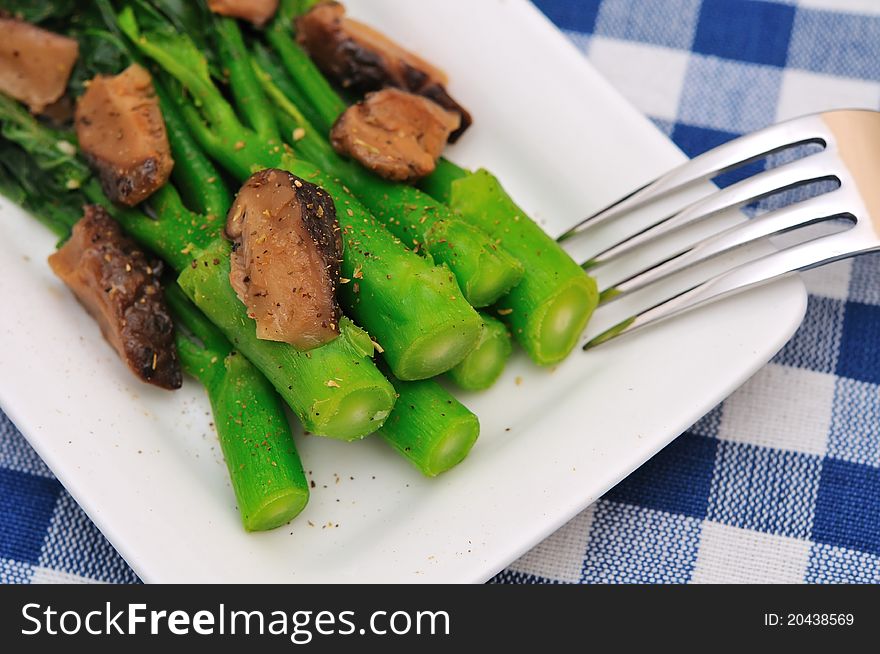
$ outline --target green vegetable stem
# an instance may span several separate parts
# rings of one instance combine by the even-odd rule
[[[514,336],[535,362],[541,365],[552,365],[564,359],[575,346],[598,302],[598,293],[595,281],[538,225],[514,202],[491,173],[482,169],[454,180],[449,186],[449,206],[496,238],[525,265],[528,271],[522,282],[497,304],[498,312],[511,327]]]
[[[470,391],[478,391],[487,389],[493,385],[501,375],[512,352],[511,337],[507,326],[499,320],[483,312],[481,316],[484,322],[483,332],[476,348],[460,363],[448,373],[453,382],[462,389]]]
[[[243,356],[234,350],[224,336],[188,299],[176,284],[166,288],[166,297],[178,326],[176,340],[182,364],[187,373],[201,382],[208,394],[220,443],[245,529],[249,531],[269,530],[287,523],[302,511],[309,499],[309,485],[296,449],[281,399],[263,375]]]
[[[479,436],[479,418],[435,381],[427,380],[412,382],[403,382],[392,377],[392,381],[399,396],[395,409],[378,434],[422,472],[425,476],[433,477],[454,467],[467,456]]]
[[[217,162],[242,181],[255,169],[282,168],[325,189],[334,199],[343,236],[342,276],[348,281],[341,294],[344,309],[378,341],[395,375],[408,380],[432,377],[454,367],[476,346],[482,324],[477,313],[468,305],[449,270],[415,254],[390,233],[361,205],[343,184],[320,172],[313,163],[294,158],[285,145],[245,126],[210,78],[206,59],[186,36],[167,30],[141,31],[134,11],[128,6],[119,16],[119,24],[142,53],[151,58],[191,94],[194,102],[179,101],[178,107],[196,139]],[[230,64],[227,68],[234,97],[243,96],[246,88],[250,114],[259,109],[274,115],[251,66]],[[245,57],[238,39],[226,38],[222,51],[229,57]],[[203,306],[207,293],[190,296],[213,319],[211,307]],[[234,22],[223,22],[225,32],[239,29]],[[215,249],[212,256],[227,257],[224,251]]]

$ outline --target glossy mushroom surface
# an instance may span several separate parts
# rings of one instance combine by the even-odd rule
[[[25,103],[33,113],[41,113],[64,95],[68,81],[78,56],[78,44],[76,40],[51,32],[26,22],[10,18],[0,18],[0,90],[14,98]]]
[[[321,2],[296,20],[298,41],[326,75],[345,88],[350,88],[360,93],[376,91],[386,87],[394,87],[426,97],[445,109],[460,114],[460,123],[450,136],[450,142],[455,142],[473,122],[470,113],[450,96],[446,89],[448,79],[444,72],[401,46],[373,28],[346,16],[345,7],[339,2]]]
[[[426,98],[393,88],[368,94],[364,100],[348,108],[336,122],[331,130],[331,142],[337,153],[354,158],[366,167],[384,178],[395,181],[412,182],[432,173],[450,135],[459,125],[459,115],[444,109]]]
[[[113,201],[126,206],[134,206],[149,197],[168,180],[174,165],[168,140],[165,124],[149,71],[137,64],[133,64],[116,76],[99,75],[90,81],[87,90],[78,100],[75,115],[76,134],[83,154],[97,173],[105,193]]]
[[[337,301],[342,243],[333,199],[319,187],[282,170],[266,169],[253,174],[241,188],[227,216],[226,235],[233,242],[230,282],[255,323],[258,338],[289,343],[301,351],[316,348],[339,335],[340,308]]]
[[[74,226],[71,237],[48,259],[51,268],[73,292],[79,301],[97,321],[104,336],[135,375],[145,382],[167,389],[178,389],[182,383],[182,374],[174,339],[174,324],[165,302],[160,281],[162,266],[160,261],[151,259],[130,239],[123,234],[119,226],[101,206],[90,205],[85,208],[84,215]]]

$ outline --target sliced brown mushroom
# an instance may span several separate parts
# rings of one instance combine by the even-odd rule
[[[331,132],[331,142],[338,153],[349,156],[386,179],[408,182],[416,181],[432,172],[449,136],[459,125],[459,115],[448,111],[426,98],[393,88],[367,94],[365,100],[349,107],[335,123]]]
[[[208,6],[211,11],[220,15],[242,19],[250,22],[257,27],[262,27],[274,16],[278,8],[279,0],[208,0]]]
[[[288,343],[301,350],[315,348],[335,338],[339,332],[340,311],[336,295],[339,282],[342,243],[333,200],[323,189],[282,170],[269,169],[256,172],[243,185],[227,217],[226,234],[233,242],[230,282],[256,324],[257,338]]]
[[[111,200],[127,206],[133,206],[146,199],[167,181],[174,164],[171,154],[164,121],[149,71],[137,64],[133,64],[117,76],[99,75],[91,80],[86,91],[77,103],[75,119],[77,137],[82,151],[98,174],[104,191]]]
[[[344,6],[337,2],[321,2],[296,20],[298,40],[322,71],[342,86],[363,94],[391,86],[427,97],[442,107],[460,115],[460,125],[451,135],[449,140],[454,143],[472,123],[471,115],[447,93],[445,86],[449,80],[443,72],[367,25],[347,17]]]
[[[144,381],[166,389],[176,389],[182,385],[182,373],[175,345],[173,322],[165,303],[160,283],[161,261],[148,259],[132,240],[123,235],[119,226],[101,206],[91,205],[85,208],[84,216],[74,226],[71,238],[56,252],[49,257],[49,263],[56,275],[61,278],[100,325],[103,334],[134,374]]]
[[[33,113],[42,113],[46,107],[59,100],[64,93],[71,73],[78,56],[78,45],[76,40],[48,31],[26,22],[10,18],[0,18],[0,90],[26,104]]]

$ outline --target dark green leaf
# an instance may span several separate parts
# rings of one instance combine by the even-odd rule
[[[76,190],[54,190],[55,181],[52,176],[42,169],[31,156],[16,144],[4,139],[0,139],[0,194],[7,196],[10,200],[24,207],[32,213],[58,236],[65,238],[73,225],[82,214],[82,207],[86,202],[84,196]]]
[[[76,0],[4,0],[0,9],[29,22],[40,23],[49,19],[60,20],[69,16],[76,7]]]
[[[110,75],[119,73],[131,63],[130,57],[125,45],[116,37],[108,32],[95,29],[90,29],[85,31],[70,34],[80,42],[80,56],[72,74],[69,85],[70,92],[76,97],[84,93],[84,84],[99,74]]]
[[[76,156],[76,150],[71,135],[50,128],[41,124],[17,102],[7,96],[0,94],[0,132],[2,136],[25,150],[39,168],[48,174],[52,182],[52,189],[61,192],[80,188],[90,175],[88,169]]]

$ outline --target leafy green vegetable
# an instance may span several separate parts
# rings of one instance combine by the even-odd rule
[[[106,31],[95,29],[87,29],[78,33],[70,34],[77,39],[80,45],[80,54],[70,78],[69,88],[75,98],[85,92],[85,84],[98,74],[115,75],[127,67],[129,63],[129,58],[124,44],[118,38]]]
[[[151,0],[152,7],[163,14],[174,26],[179,32],[187,34],[198,43],[201,39],[207,39],[206,28],[208,24],[206,20],[209,16],[202,2],[190,0]]]
[[[41,23],[50,19],[59,20],[66,18],[73,12],[77,5],[76,0],[5,0],[2,9],[16,17],[34,23]]]
[[[47,194],[45,190],[53,184],[51,176],[39,168],[29,154],[13,143],[4,139],[0,139],[0,194],[6,196],[16,203],[25,207],[62,240],[66,239],[73,225],[80,218],[85,198],[77,191]]]
[[[14,204],[24,205],[29,193],[23,186],[19,178],[14,172],[17,161],[16,152],[8,142],[4,141],[0,141],[0,193],[10,199]]]
[[[80,188],[90,176],[89,169],[76,158],[76,148],[71,135],[60,131],[50,129],[40,124],[18,103],[4,94],[0,94],[0,135],[18,144],[33,157],[40,170],[48,173],[52,188],[62,192]]]

